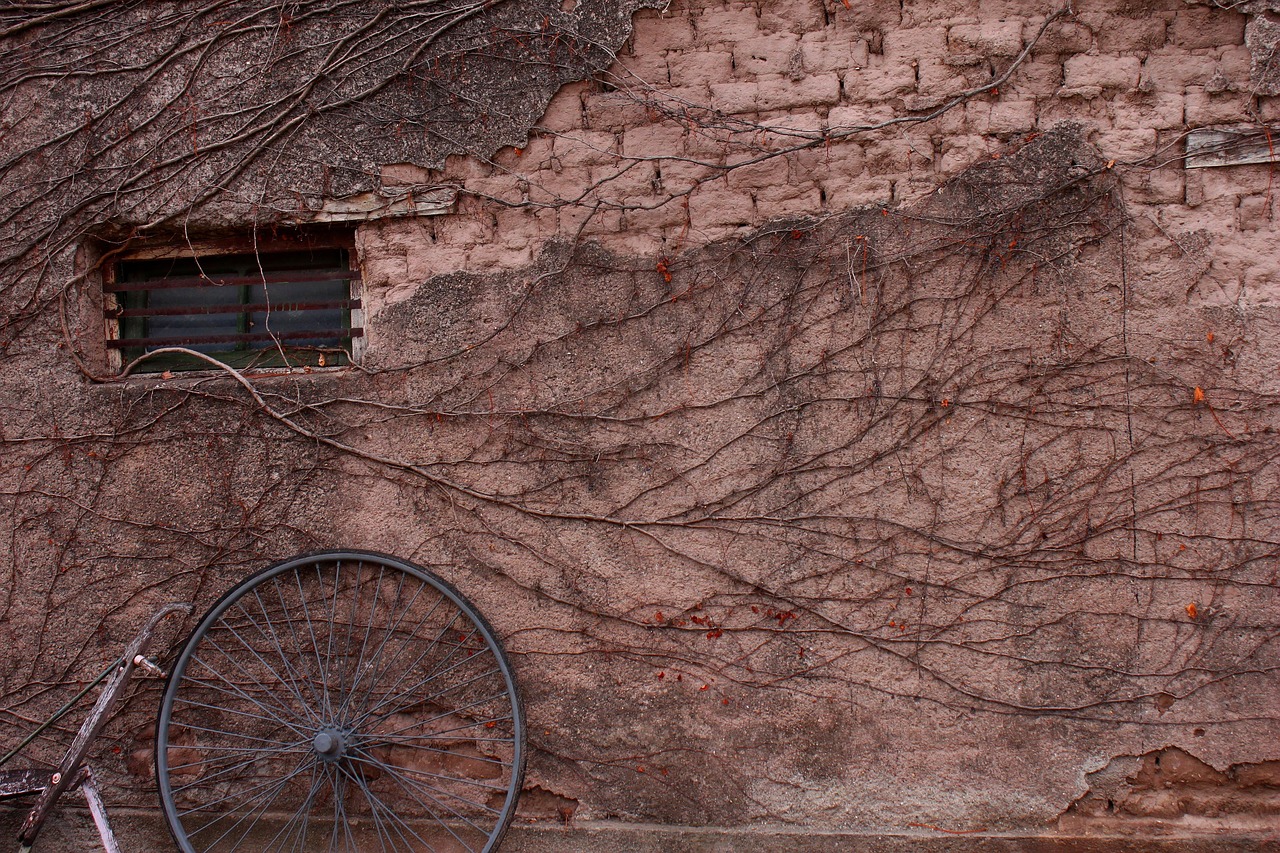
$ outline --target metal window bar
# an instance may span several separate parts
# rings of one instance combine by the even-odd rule
[[[351,295],[360,275],[349,266],[345,249],[324,249],[162,260],[126,261],[117,266],[115,279],[103,288],[109,295],[104,315],[118,324],[118,334],[106,343],[128,361],[159,347],[186,346],[240,368],[349,364],[353,340],[362,337],[363,330],[352,318],[360,316],[361,300]],[[147,363],[147,371],[202,369],[208,366],[194,358],[164,354]]]

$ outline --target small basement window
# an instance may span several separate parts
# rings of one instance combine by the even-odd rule
[[[118,370],[148,352],[167,347],[182,347],[203,353],[236,368],[274,368],[339,366],[351,363],[362,335],[358,272],[353,266],[351,248],[331,245],[292,246],[267,250],[220,253],[187,252],[182,256],[138,256],[117,262],[104,285],[109,349]],[[163,353],[138,366],[142,372],[210,369],[208,362],[182,353]]]

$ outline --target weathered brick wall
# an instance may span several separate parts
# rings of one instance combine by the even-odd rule
[[[525,143],[483,158],[379,164],[384,185],[460,187],[458,206],[444,215],[379,219],[356,227],[368,336],[363,369],[249,376],[263,404],[220,375],[90,383],[50,340],[76,347],[48,317],[5,386],[27,434],[16,437],[7,535],[14,543],[5,627],[16,644],[49,625],[72,638],[49,645],[50,682],[82,670],[99,637],[73,615],[97,606],[120,635],[138,621],[115,602],[207,601],[262,562],[317,547],[374,547],[436,568],[476,601],[511,647],[528,702],[532,754],[523,816],[554,825],[605,819],[712,827],[766,824],[949,836],[984,829],[1047,836],[1058,827],[1156,819],[1256,840],[1275,822],[1275,732],[1276,400],[1280,313],[1272,165],[1185,169],[1184,134],[1194,127],[1280,121],[1280,98],[1263,93],[1246,29],[1263,8],[1169,1],[1053,2],[681,2],[635,15],[635,34],[606,75],[562,87]],[[149,785],[147,722],[140,711],[120,724],[114,743],[130,756],[128,794]],[[69,288],[73,328],[87,341],[102,323],[89,278]],[[345,455],[284,424],[289,417],[353,451]]]
[[[1078,4],[1075,13],[1050,26],[1006,84],[924,123],[896,125],[730,171],[721,168],[787,147],[798,138],[770,128],[821,134],[926,113],[1006,67],[1034,39],[1053,3],[975,3],[786,3],[676,4],[664,12],[644,11],[637,16],[635,36],[611,72],[608,87],[590,83],[568,85],[555,98],[525,147],[504,149],[489,163],[453,157],[444,172],[409,175],[458,183],[468,194],[454,217],[384,226],[366,246],[371,290],[402,278],[394,261],[379,275],[383,241],[410,255],[410,278],[428,271],[507,268],[527,263],[549,237],[590,237],[620,251],[658,256],[737,234],[777,217],[827,214],[865,205],[897,206],[925,196],[958,171],[1061,122],[1079,122],[1106,159],[1114,159],[1138,233],[1158,253],[1172,236],[1205,230],[1219,237],[1198,287],[1207,301],[1224,304],[1275,300],[1270,166],[1257,165],[1213,170],[1184,170],[1182,136],[1191,127],[1280,119],[1280,97],[1253,95],[1243,12],[1178,2]]]
[[[1256,94],[1245,37],[1246,13],[1173,0],[1083,3],[1045,27],[1056,3],[945,2],[674,3],[667,11],[639,13],[634,37],[604,81],[569,85],[558,93],[525,146],[501,150],[490,163],[455,156],[441,172],[391,167],[387,180],[455,183],[464,190],[456,213],[438,219],[382,223],[361,233],[375,337],[378,311],[420,292],[407,284],[451,271],[525,270],[551,240],[589,240],[644,264],[660,264],[700,246],[747,237],[775,219],[823,217],[869,206],[899,211],[922,202],[965,168],[1006,157],[1060,123],[1076,124],[1117,180],[1125,214],[1120,253],[1100,275],[1117,289],[1093,304],[1103,312],[1120,308],[1120,266],[1126,264],[1134,314],[1126,333],[1142,359],[1191,386],[1245,387],[1274,394],[1280,349],[1244,327],[1272,328],[1280,301],[1272,165],[1189,170],[1184,167],[1184,138],[1190,128],[1280,120],[1280,98]],[[909,803],[923,790],[908,783],[881,786],[901,798],[878,815],[931,814],[951,819],[1043,825],[1046,803],[1027,789],[1026,743],[1004,754],[995,742],[979,746],[961,725],[954,740],[932,745],[933,733],[906,727],[875,763],[906,752],[903,775],[923,785],[932,767],[947,784],[976,785],[966,761],[990,775],[1008,762],[1012,788],[980,807],[951,791],[927,805]],[[1198,729],[1131,741],[1129,757],[1075,753],[1038,728],[1045,752],[1075,768],[1077,792],[1114,780],[1165,745],[1181,744],[1206,756],[1233,779],[1276,754],[1265,746],[1239,753]],[[1179,818],[1166,796],[1156,807],[1131,776],[1130,787],[1110,798],[1095,793],[1083,813],[1104,821],[1113,816]],[[810,794],[766,809],[798,821],[875,822],[875,815]],[[1186,806],[1203,814],[1266,814],[1269,783],[1222,783],[1218,807]],[[1186,354],[1207,347],[1229,372],[1185,365]],[[573,800],[591,814],[590,797],[547,776],[539,783]],[[1024,54],[1021,63],[997,89],[966,97]],[[901,121],[941,110],[931,121]],[[1087,782],[1085,772],[1111,773]],[[1236,366],[1240,346],[1251,353]],[[783,752],[805,748],[788,740]]]

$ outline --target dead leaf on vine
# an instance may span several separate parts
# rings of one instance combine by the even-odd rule
[[[1203,389],[1197,385],[1193,391],[1193,404],[1202,404],[1205,400],[1205,395]]]

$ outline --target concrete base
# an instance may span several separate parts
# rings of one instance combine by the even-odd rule
[[[1082,833],[991,833],[953,834],[927,829],[892,831],[824,830],[779,826],[726,827],[686,827],[601,821],[577,823],[571,826],[533,823],[514,824],[502,846],[502,853],[774,853],[781,850],[787,853],[1280,853],[1280,826],[1256,825],[1212,832],[1187,832],[1166,823],[1152,822],[1149,832],[1126,835]],[[124,853],[161,853],[175,848],[159,813],[153,810],[119,809],[111,811],[111,821]],[[72,806],[58,809],[35,847],[36,853],[59,851],[94,851],[102,849],[86,809]],[[0,837],[13,838],[24,814],[8,804],[0,806]]]

